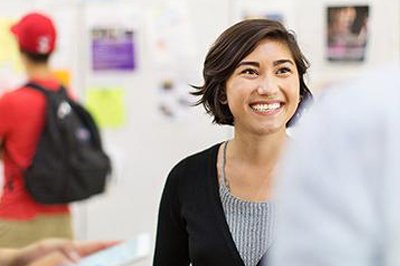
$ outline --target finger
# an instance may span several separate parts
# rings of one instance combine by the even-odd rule
[[[75,246],[75,243],[69,240],[63,239],[48,239],[40,242],[38,246],[39,248],[38,247],[37,251],[41,252],[37,255],[42,256],[55,251],[63,253],[63,255],[71,261],[75,263],[79,261],[80,260],[80,256],[78,251]]]
[[[41,258],[36,260],[30,264],[28,265],[31,266],[59,266],[63,265],[64,266],[68,265],[72,265],[73,261],[69,260],[65,255],[63,252],[58,251],[54,251]]]
[[[71,242],[67,244],[61,249],[65,256],[69,258],[72,262],[77,263],[81,258],[81,257],[78,250],[77,249],[75,244]]]
[[[68,243],[68,241],[60,239],[46,239],[48,240],[43,240],[30,245],[20,250],[19,254],[19,261],[23,262],[24,264],[25,265],[31,262],[52,252],[57,250],[61,250],[62,247]]]
[[[89,242],[80,242],[75,244],[75,247],[79,254],[79,255],[83,257],[101,250],[115,245],[121,242],[122,241],[91,241]]]

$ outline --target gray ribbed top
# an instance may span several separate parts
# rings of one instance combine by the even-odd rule
[[[256,266],[257,264],[272,244],[275,212],[273,203],[268,201],[264,202],[255,202],[243,200],[236,197],[231,194],[225,180],[225,172],[226,150],[227,142],[225,142],[224,149],[224,154],[222,164],[221,178],[219,192],[228,225],[232,236],[240,255],[246,266]]]

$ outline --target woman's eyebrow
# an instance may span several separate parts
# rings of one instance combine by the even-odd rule
[[[245,65],[248,65],[256,67],[260,67],[260,63],[259,63],[255,61],[244,61],[240,62],[237,66],[238,67]]]
[[[289,59],[279,59],[281,60],[277,60],[273,62],[274,67],[275,66],[280,65],[285,63],[289,63],[293,65],[295,65],[293,61]]]
[[[242,61],[236,66],[238,67],[246,65],[250,66],[259,67],[260,67],[260,63],[255,61]],[[296,64],[291,60],[289,59],[280,59],[273,62],[273,66],[275,66],[287,63],[294,65]]]

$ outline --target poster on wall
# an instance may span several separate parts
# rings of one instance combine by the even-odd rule
[[[106,70],[130,71],[135,69],[136,65],[135,58],[135,52],[134,31],[131,29],[123,27],[101,27],[95,27],[91,29],[92,66],[93,71]]]
[[[159,80],[159,97],[158,110],[162,118],[170,121],[185,120],[189,117],[189,113],[192,106],[194,102],[190,93],[192,87],[176,79],[167,78]]]
[[[17,44],[14,37],[10,31],[10,27],[16,22],[14,20],[5,18],[0,18],[0,41],[1,45],[0,54],[0,62],[2,63],[6,62],[11,64],[15,71],[21,69],[18,52],[18,49]]]
[[[198,74],[196,66],[199,62],[198,57],[198,36],[194,28],[194,24],[193,15],[191,14],[188,1],[184,0],[171,0],[161,2],[150,9],[147,16],[148,26],[146,47],[150,50],[151,67],[155,77],[157,77],[157,83],[155,87],[158,96],[157,105],[157,115],[164,121],[175,123],[180,122],[188,123],[192,113],[190,93],[193,89],[188,85]]]
[[[84,9],[84,20],[87,36],[87,51],[90,58],[88,66],[93,74],[97,73],[112,72],[131,72],[135,70],[139,67],[139,49],[140,31],[142,27],[142,17],[140,9],[133,6],[129,8],[124,3],[117,1],[106,1],[101,4],[94,2],[85,2]],[[116,15],[110,17],[110,10]]]
[[[285,15],[282,11],[277,10],[273,10],[264,8],[265,9],[255,8],[256,9],[248,8],[243,8],[241,11],[240,16],[240,20],[249,19],[264,18],[281,22],[283,24],[287,23],[286,22]]]
[[[19,86],[24,81],[25,77],[23,73],[23,68],[22,64],[20,60],[20,55],[18,49],[17,43],[14,36],[10,33],[10,27],[15,23],[16,19],[12,19],[4,17],[0,17],[0,95],[6,91],[14,89]]]
[[[326,35],[327,43],[327,61],[337,61],[341,62],[345,61],[350,62],[361,62],[365,60],[368,36],[369,6],[365,5],[351,5],[347,6],[331,6],[327,7],[327,37]]]
[[[244,10],[241,15],[241,18],[244,19],[267,18],[266,19],[278,21],[282,23],[283,24],[285,24],[285,18],[283,13],[278,11],[270,11],[260,12],[259,10],[257,11]]]
[[[233,10],[232,11],[233,16],[232,18],[233,22],[241,21],[245,19],[264,18],[278,21],[286,26],[290,25],[294,25],[293,20],[294,19],[293,4],[288,1],[283,0],[279,1],[265,0],[254,0],[250,1],[246,0],[235,0],[232,6]]]
[[[102,128],[121,128],[126,124],[126,120],[125,91],[122,87],[92,87],[86,90],[86,97],[85,105],[91,113],[101,129]]]
[[[154,66],[161,71],[170,71],[171,69],[183,75],[193,70],[193,61],[197,59],[198,51],[196,36],[193,25],[193,19],[186,1],[173,0],[169,1],[165,1],[155,6],[148,12],[147,45],[151,51],[150,55]]]

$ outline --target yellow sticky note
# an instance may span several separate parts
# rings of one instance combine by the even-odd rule
[[[57,69],[53,71],[53,73],[60,83],[67,87],[70,87],[71,77],[70,71],[69,70],[61,69]]]
[[[8,63],[13,66],[14,71],[18,72],[22,72],[22,66],[19,53],[18,46],[16,42],[15,38],[10,31],[10,27],[16,22],[13,20],[4,18],[0,18],[0,62]]]
[[[102,128],[117,128],[123,126],[126,122],[126,111],[124,99],[125,99],[125,91],[121,88],[89,88],[86,92],[86,106],[91,113],[98,124]]]

